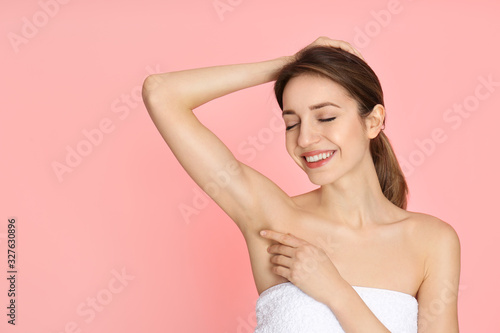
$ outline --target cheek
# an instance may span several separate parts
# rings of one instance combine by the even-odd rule
[[[353,143],[359,141],[360,137],[359,138],[359,133],[356,127],[350,127],[348,128],[344,128],[340,137],[344,139],[342,140],[346,143]]]
[[[355,155],[362,154],[366,148],[366,146],[370,141],[366,139],[361,127],[361,125],[353,123],[344,133],[343,140],[344,144],[346,144],[350,147],[350,151]]]
[[[360,147],[365,145],[363,132],[360,124],[352,121],[345,123],[329,136],[333,140],[340,146],[341,150],[345,150],[345,153],[349,153],[349,151],[357,150],[356,147]]]

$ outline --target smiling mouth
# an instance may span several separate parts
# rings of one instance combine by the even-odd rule
[[[332,150],[334,151],[330,151],[324,152],[309,156],[302,156],[306,162],[307,167],[312,168],[317,168],[322,166],[328,163],[335,154],[337,150]]]
[[[319,161],[324,160],[333,155],[335,151],[329,151],[331,152],[324,153],[320,153],[315,155],[309,156],[303,156],[303,157],[306,161],[310,163]]]

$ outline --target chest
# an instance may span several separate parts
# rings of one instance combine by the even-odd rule
[[[405,229],[403,225],[393,225],[383,226],[361,231],[354,231],[331,222],[327,224],[316,221],[316,223],[309,221],[309,223],[295,225],[290,232],[324,250],[343,278],[351,285],[395,290],[415,295],[423,279],[424,263],[422,252],[417,243]]]

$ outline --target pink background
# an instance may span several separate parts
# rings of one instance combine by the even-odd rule
[[[485,86],[482,79],[500,83],[498,1],[325,1],[204,0],[192,1],[107,1],[29,0],[4,2],[0,11],[1,32],[1,138],[0,309],[0,332],[251,332],[255,323],[254,308],[258,295],[253,282],[246,245],[238,229],[221,209],[207,199],[179,165],[154,126],[138,94],[144,78],[151,72],[264,60],[292,54],[321,35],[346,40],[357,46],[381,79],[386,98],[387,116],[386,131],[404,168],[410,188],[409,210],[432,214],[451,224],[462,238],[462,271],[459,302],[460,327],[463,332],[499,332],[498,305],[500,294],[498,192],[500,186],[498,148],[500,84]],[[200,107],[197,112],[202,122],[215,132],[240,159],[272,179],[292,196],[315,188],[285,152],[283,131],[271,130],[276,109],[271,83],[231,94]],[[7,324],[6,238],[8,217],[17,217],[18,290],[16,327]],[[249,137],[257,137],[258,147],[251,146]],[[453,111],[454,105],[466,111],[461,115]],[[56,173],[54,165],[67,166]],[[120,281],[115,275],[126,274]]]

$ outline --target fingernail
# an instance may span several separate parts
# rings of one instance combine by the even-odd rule
[[[266,231],[262,230],[260,233],[261,236],[265,236],[266,235]]]

